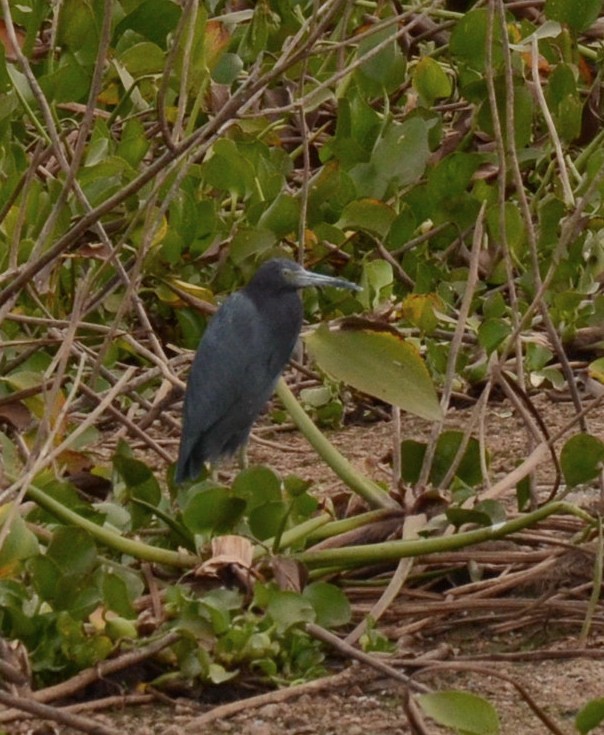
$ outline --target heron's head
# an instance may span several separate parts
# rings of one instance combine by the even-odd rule
[[[318,287],[327,286],[358,291],[362,290],[359,286],[343,278],[333,277],[307,271],[294,261],[285,259],[271,259],[261,266],[250,283],[255,285],[261,285],[267,290],[296,290],[312,286]]]

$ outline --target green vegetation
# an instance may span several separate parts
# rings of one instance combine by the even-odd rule
[[[600,102],[601,42],[587,32],[601,13],[600,0],[546,0],[540,16],[524,4],[493,2],[454,13],[435,0],[414,3],[262,0],[252,3],[151,0],[0,1],[0,371],[0,636],[24,643],[37,687],[61,682],[79,671],[175,631],[180,636],[161,653],[155,685],[217,684],[238,677],[278,683],[311,678],[323,671],[325,651],[307,625],[338,628],[352,621],[345,585],[355,572],[381,559],[397,562],[509,535],[559,513],[576,522],[573,543],[598,543],[586,633],[603,581],[600,518],[563,501],[555,483],[549,502],[539,508],[531,472],[550,461],[566,488],[603,482],[604,442],[589,430],[590,413],[603,395],[604,160]],[[405,438],[393,458],[394,492],[357,472],[302,410],[294,392],[280,383],[278,398],[320,456],[370,508],[343,518],[328,501],[320,505],[307,481],[258,466],[241,471],[227,487],[211,477],[177,488],[171,476],[179,425],[170,407],[180,395],[189,363],[181,348],[194,349],[218,300],[247,281],[260,261],[279,254],[299,258],[308,267],[358,282],[364,291],[303,294],[308,322],[332,322],[306,335],[307,350],[325,382],[298,395],[320,427],[340,425],[349,387],[435,423],[430,441]],[[480,423],[492,394],[503,392],[526,425],[533,447],[513,474],[494,483]],[[487,703],[461,691],[418,697],[423,712],[459,732],[498,732],[497,716]],[[559,436],[551,436],[530,402],[534,391],[568,389],[577,417]],[[348,534],[396,516],[402,507],[420,520],[417,534],[351,546]],[[455,393],[477,399],[470,423],[454,429],[443,424]],[[579,732],[588,732],[604,719],[603,700],[593,700],[577,718]],[[423,518],[421,501],[430,496],[444,503],[433,519]],[[596,390],[582,395],[576,361]],[[516,507],[499,501],[507,489],[515,492]]]

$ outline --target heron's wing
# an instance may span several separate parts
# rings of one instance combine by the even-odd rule
[[[182,437],[178,463],[178,474],[182,475],[183,469],[192,463],[199,466],[214,453],[208,445],[211,432],[238,433],[249,427],[269,397],[277,377],[289,355],[284,358],[271,339],[269,331],[253,302],[239,291],[228,298],[207,327],[194,359],[188,380],[184,403]]]

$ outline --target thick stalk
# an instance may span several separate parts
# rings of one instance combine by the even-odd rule
[[[403,558],[421,556],[453,550],[495,539],[501,538],[533,526],[540,521],[553,514],[568,514],[576,516],[590,524],[595,521],[591,516],[572,504],[563,502],[554,502],[509,521],[449,536],[414,540],[401,540],[343,548],[332,548],[324,550],[307,550],[294,555],[296,559],[311,568],[322,567],[354,567],[369,564],[397,561]]]
[[[174,551],[151,546],[145,543],[126,538],[114,531],[98,525],[66,507],[61,503],[48,495],[37,487],[30,485],[27,491],[27,495],[30,499],[65,523],[71,524],[87,531],[97,541],[116,551],[127,554],[139,559],[163,565],[187,569],[195,567],[201,560],[196,556],[184,551]]]
[[[360,474],[340,452],[335,448],[315,425],[303,409],[285,382],[283,378],[279,379],[276,392],[291,417],[301,432],[321,457],[343,481],[349,488],[359,495],[373,508],[391,508],[400,509],[400,505],[392,498],[376,483]]]

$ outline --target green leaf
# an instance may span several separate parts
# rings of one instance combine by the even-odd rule
[[[525,252],[526,234],[524,222],[517,203],[510,201],[506,201],[504,205],[505,237],[507,243],[519,260],[523,260],[525,256]],[[499,206],[492,206],[487,211],[487,224],[489,233],[494,242],[498,243],[501,241],[502,235],[500,224],[500,211]]]
[[[277,237],[284,237],[289,234],[297,231],[300,213],[300,203],[298,199],[285,193],[280,193],[276,198],[263,213],[258,222],[259,228],[272,231]]]
[[[98,44],[98,31],[95,16],[91,4],[86,0],[66,0],[62,3],[58,31],[58,41],[60,45],[75,51],[82,49],[86,51],[87,57],[93,56]]]
[[[145,128],[139,119],[135,118],[131,118],[124,124],[120,140],[116,150],[116,154],[134,168],[138,166],[149,149],[149,143],[146,137]]]
[[[399,248],[406,244],[409,239],[413,236],[417,225],[417,221],[411,208],[403,204],[399,213],[393,222],[389,231],[387,241],[385,243],[389,250],[394,250]]]
[[[464,439],[463,431],[450,430],[442,433],[438,439],[431,475],[431,480],[437,487],[444,478],[453,462]],[[479,485],[483,480],[480,459],[480,446],[477,439],[471,436],[454,475],[467,485],[473,487]]]
[[[469,523],[485,527],[505,522],[506,518],[505,508],[499,502],[492,500],[486,500],[476,504],[473,508],[469,509],[456,506],[451,507],[446,510],[446,515],[450,522],[458,527],[464,524]]]
[[[499,721],[496,710],[486,699],[468,692],[450,690],[421,695],[417,697],[417,701],[424,713],[439,724],[453,729],[464,735],[496,735],[500,732]]]
[[[517,148],[523,148],[531,142],[533,126],[534,99],[530,91],[524,85],[516,84],[513,91],[514,115],[514,143]],[[505,88],[505,82],[503,78],[496,78],[495,83],[498,114],[504,130],[504,135],[507,140],[508,132],[505,123],[507,117],[506,112],[508,103]],[[480,128],[493,137],[494,131],[489,101],[484,101],[479,109],[476,121]]]
[[[288,514],[288,507],[286,503],[280,500],[256,506],[249,514],[249,521],[250,529],[256,538],[263,540],[276,536],[283,527],[283,524]]]
[[[332,584],[325,582],[319,581],[312,583],[305,587],[303,594],[304,598],[309,601],[312,605],[316,614],[316,623],[326,628],[332,628],[348,624],[351,618],[351,608],[348,599],[342,590],[338,587]]]
[[[117,570],[109,568],[103,574],[101,582],[101,586],[104,604],[111,610],[123,617],[128,618],[135,618],[137,614],[132,604],[134,599],[142,594],[144,589],[144,585],[138,576],[133,573],[123,569]]]
[[[379,304],[389,300],[392,294],[393,284],[394,279],[392,265],[386,260],[377,259],[365,262],[363,269],[361,281],[362,290],[358,296],[356,297],[367,310],[378,308]]]
[[[252,509],[258,506],[271,502],[281,501],[281,482],[279,478],[270,468],[263,466],[254,466],[242,470],[236,477],[232,485],[232,493],[236,496],[246,500],[248,509]]]
[[[249,257],[261,255],[271,248],[276,245],[278,239],[275,233],[271,231],[263,229],[241,228],[234,237],[230,247],[230,256],[235,264],[240,264]]]
[[[478,8],[465,13],[452,30],[449,45],[451,54],[460,61],[473,69],[481,72],[485,69],[486,59],[487,29],[488,21],[488,12],[486,8]],[[500,25],[495,21],[493,32],[493,42],[492,59],[494,68],[499,66],[503,60]]]
[[[365,198],[350,202],[344,209],[340,219],[335,225],[343,230],[349,229],[364,230],[381,238],[384,238],[388,232],[396,216],[396,214],[390,206],[378,200]]]
[[[217,62],[211,74],[213,81],[218,84],[229,85],[235,81],[243,68],[243,61],[236,53],[224,53]]]
[[[603,384],[604,384],[604,357],[597,359],[590,363],[588,367],[588,371],[590,378],[594,379]]]
[[[421,59],[415,68],[412,81],[415,88],[428,104],[432,104],[436,99],[449,97],[452,92],[452,83],[450,78],[443,69],[439,63],[430,57],[426,56]]]
[[[377,142],[369,162],[356,164],[349,172],[360,196],[383,200],[391,187],[400,188],[419,181],[424,172],[431,153],[428,144],[429,125],[420,117],[412,117],[402,123],[393,122],[388,125],[383,135]]]
[[[128,48],[118,57],[120,62],[124,66],[134,79],[151,74],[160,74],[164,68],[165,62],[165,52],[156,44],[147,41],[135,45]]]
[[[449,430],[442,433],[438,439],[429,480],[432,484],[439,487],[452,464],[463,441],[464,436],[462,431]],[[479,485],[483,480],[480,459],[480,447],[479,442],[471,436],[454,475],[466,485],[472,487]],[[416,483],[419,477],[426,449],[426,443],[414,440],[405,440],[401,443],[402,479],[411,484]]]
[[[360,162],[368,160],[382,125],[380,115],[359,95],[348,95],[339,99],[336,120],[336,136],[326,145],[326,150],[335,155],[344,167],[348,167]]]
[[[436,392],[424,363],[415,347],[394,333],[363,330],[342,330],[332,331],[323,326],[306,337],[306,343],[313,358],[322,370],[364,392],[429,420],[438,420],[442,415]]]
[[[310,601],[304,598],[301,594],[290,591],[274,590],[270,597],[267,608],[267,613],[273,620],[277,628],[278,632],[283,633],[293,626],[297,626],[309,622],[314,622],[316,618],[314,609]]]
[[[11,523],[10,529],[0,550],[0,576],[7,576],[13,573],[19,562],[28,558],[35,556],[39,553],[39,546],[36,537],[27,525],[21,516],[17,512]],[[4,518],[8,513],[12,505],[8,504],[3,506],[0,511],[5,523]]]
[[[578,33],[587,29],[594,23],[602,9],[602,0],[546,0],[544,11],[546,17],[568,25],[573,31]]]
[[[95,567],[97,562],[96,546],[90,535],[82,529],[73,527],[58,527],[54,533],[46,554],[47,558],[52,560],[61,571],[64,576],[75,577],[83,577],[89,575]]]
[[[388,27],[374,33],[359,42],[358,57],[360,57],[388,39],[392,36],[392,42],[384,47],[376,54],[361,63],[356,73],[356,77],[361,88],[370,96],[393,92],[404,82],[406,65],[405,59],[395,38],[396,28],[393,24]]]
[[[212,155],[204,161],[201,167],[202,174],[206,183],[210,186],[243,197],[248,196],[255,188],[255,179],[257,174],[251,161],[244,156],[234,141],[227,139],[219,139],[212,148]]]
[[[114,457],[113,463],[115,469],[122,479],[125,485],[125,491],[127,499],[132,502],[131,512],[133,529],[136,529],[148,523],[152,515],[152,511],[144,505],[136,503],[138,499],[150,506],[157,506],[161,499],[161,489],[153,472],[147,465],[140,461],[118,453]]]
[[[594,480],[598,475],[601,465],[604,461],[604,443],[598,438],[590,434],[582,433],[571,437],[563,446],[560,457],[561,467],[567,484],[573,486]]]
[[[128,29],[132,30],[161,47],[166,48],[168,34],[175,30],[182,11],[178,4],[170,0],[144,0],[140,3],[128,4],[135,8],[119,22],[115,30],[114,39],[120,38]]]
[[[183,521],[189,530],[195,533],[202,533],[207,531],[224,532],[231,530],[236,522],[242,517],[246,504],[244,500],[229,495],[227,489],[218,487],[202,491],[193,496],[183,509]]]
[[[443,158],[434,168],[429,171],[428,180],[428,195],[431,200],[439,200],[448,199],[459,196],[464,193],[470,184],[473,175],[478,168],[482,159],[479,154],[457,151]]]
[[[511,326],[509,322],[503,319],[486,319],[480,326],[478,332],[478,340],[480,345],[490,354],[500,345],[511,332]]]
[[[590,732],[604,721],[604,697],[594,699],[585,704],[577,715],[575,721],[575,726],[579,732],[583,735]]]

